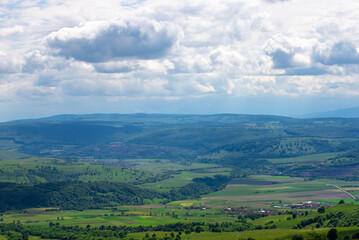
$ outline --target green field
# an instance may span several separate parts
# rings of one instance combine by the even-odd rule
[[[199,170],[197,169],[190,170],[180,171],[179,170],[177,174],[172,174],[170,178],[152,183],[143,184],[142,186],[148,188],[153,189],[159,191],[168,191],[174,188],[178,188],[186,185],[187,184],[191,183],[193,178],[214,177],[212,176],[219,175],[229,175],[231,169],[227,168],[213,168],[211,165],[210,168],[205,168],[204,169],[205,165],[202,165],[203,168]]]
[[[21,212],[9,211],[3,215],[4,223],[20,222],[24,224],[35,225],[48,225],[50,221],[59,223],[62,225],[76,225],[85,226],[88,224],[96,226],[101,225],[131,225],[135,226],[142,225],[156,225],[180,222],[195,222],[199,221],[204,222],[218,222],[229,221],[234,222],[235,218],[224,214],[218,215],[220,211],[217,209],[205,209],[207,210],[197,209],[189,210],[182,207],[188,207],[189,203],[199,204],[199,201],[184,201],[182,202],[173,202],[167,205],[155,205],[150,208],[134,207],[122,207],[117,210],[94,210],[74,211],[68,210],[64,211],[58,210],[48,211],[44,211],[41,209],[30,209]]]
[[[276,163],[293,163],[312,162],[322,162],[326,161],[331,158],[338,156],[340,153],[334,152],[335,153],[330,153],[312,154],[303,156],[286,158],[279,158],[267,159],[271,162]]]
[[[9,151],[0,151],[0,160],[9,160],[9,159],[13,160],[18,159],[22,159],[30,157],[29,155],[17,152]]]
[[[264,240],[282,240],[291,239],[295,234],[304,236],[307,239],[325,239],[327,233],[329,229],[302,230],[286,229],[273,229],[271,230],[252,231],[240,232],[232,232],[212,233],[208,232],[196,233],[192,233],[188,235],[184,234],[181,235],[181,239],[190,240],[188,239],[197,240],[212,240],[221,239],[225,240],[242,239],[248,239],[249,237],[253,239]],[[344,227],[342,228],[338,228],[339,239],[343,239],[345,235],[346,236],[350,236],[354,233],[358,232],[358,229],[353,227]],[[171,232],[149,232],[150,237],[154,234],[158,237],[170,236]],[[145,233],[133,233],[128,236],[137,239],[142,239],[145,235]],[[320,236],[325,238],[319,238]]]

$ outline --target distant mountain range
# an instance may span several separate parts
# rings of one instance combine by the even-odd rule
[[[359,118],[359,107],[355,107],[357,108],[338,109],[338,110],[324,112],[320,112],[305,114],[297,117],[304,118],[338,118],[336,117],[343,118]]]

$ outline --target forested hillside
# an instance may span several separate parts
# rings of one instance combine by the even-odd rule
[[[273,170],[278,168],[270,159],[283,158],[289,158],[329,153],[337,154],[326,162],[324,167],[350,163],[356,169],[359,164],[359,119],[330,118],[326,119],[298,119],[274,116],[222,114],[214,115],[186,115],[130,114],[126,115],[114,114],[97,114],[93,115],[66,115],[34,120],[26,120],[10,122],[0,124],[0,149],[14,151],[37,156],[61,158],[72,161],[76,159],[86,160],[117,159],[119,163],[126,159],[168,159],[175,162],[188,162],[214,163],[233,167],[252,168],[258,166]],[[292,173],[287,166],[280,166],[281,170]],[[316,168],[317,163],[311,163],[312,167]],[[305,175],[311,175],[310,171],[305,171]],[[315,176],[321,173],[311,171]]]

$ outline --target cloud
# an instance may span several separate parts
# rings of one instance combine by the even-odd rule
[[[6,28],[0,28],[0,37],[8,37],[16,35],[21,33],[24,32],[24,28],[22,26],[16,25],[17,26]]]
[[[311,61],[310,57],[311,45],[311,40],[296,38],[289,37],[279,34],[268,40],[265,44],[264,51],[267,55],[271,57],[274,64],[274,68],[281,69],[291,68],[296,67],[301,67],[310,65]]]
[[[18,57],[11,55],[8,54],[4,52],[0,51],[0,74],[10,74],[17,73],[21,71],[21,61]]]
[[[49,74],[40,74],[38,77],[37,81],[35,83],[36,86],[40,86],[51,87],[56,86],[60,81],[56,76]]]
[[[124,73],[133,71],[139,67],[138,64],[137,64],[132,61],[119,61],[117,62],[113,62],[97,63],[93,64],[94,67],[97,72],[106,73]]]
[[[210,97],[226,96],[230,97],[272,95],[333,95],[358,94],[359,86],[356,82],[359,74],[358,54],[359,4],[356,0],[343,1],[311,0],[292,1],[278,0],[226,0],[222,1],[188,0],[165,1],[161,0],[142,1],[130,0],[121,1],[115,0],[98,1],[92,0],[55,0],[49,1],[27,0],[18,1],[4,0],[10,4],[0,4],[0,49],[4,52],[0,57],[0,98],[21,102],[42,100],[48,102],[71,100],[69,106],[83,99],[102,98],[103,108],[106,108],[107,99],[162,99],[164,103],[169,98],[184,99]]]
[[[23,67],[22,65],[22,72],[32,74],[37,73],[43,71],[48,71],[49,69],[54,70],[62,71],[70,66],[71,62],[61,58],[48,55],[37,50],[29,53],[25,55]]]
[[[162,57],[168,52],[178,39],[178,28],[172,24],[164,22],[158,22],[152,19],[142,18],[134,18],[130,20],[106,21],[87,22],[76,27],[70,28],[64,28],[47,36],[46,42],[49,47],[57,51],[58,55],[68,58],[73,58],[80,61],[91,62],[105,62],[120,58],[154,59]]]
[[[316,46],[313,51],[313,59],[325,65],[334,65],[355,64],[359,64],[359,54],[355,46],[351,42],[347,41],[340,41],[331,46]]]
[[[313,67],[297,68],[286,69],[285,75],[303,75],[301,76],[310,75],[319,75],[328,74],[329,72],[329,71],[322,67],[318,67],[312,66]]]
[[[291,1],[289,0],[263,0],[263,1],[271,3],[285,2]]]

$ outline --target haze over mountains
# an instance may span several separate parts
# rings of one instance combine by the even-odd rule
[[[338,110],[322,112],[311,113],[302,115],[301,117],[306,118],[329,118],[333,117],[350,118],[359,118],[359,107],[355,107],[357,108],[338,109]]]
[[[273,165],[268,159],[273,158],[284,158],[329,153],[333,156],[326,166],[333,167],[340,162],[342,167],[351,163],[353,167],[339,176],[355,175],[356,166],[359,165],[358,151],[359,141],[359,118],[351,118],[300,119],[280,116],[232,114],[202,115],[132,114],[94,114],[90,115],[62,115],[39,119],[15,121],[0,124],[0,149],[19,152],[35,156],[68,159],[117,159],[118,161],[128,159],[167,159],[175,161],[215,163],[233,167],[249,168],[258,165],[265,171],[264,162],[271,172],[276,172],[277,165]],[[323,165],[318,165],[305,170],[302,174],[329,174],[325,169],[323,173]],[[279,170],[292,172],[301,176],[301,170],[292,171],[290,167]],[[319,173],[314,172],[320,169]]]

